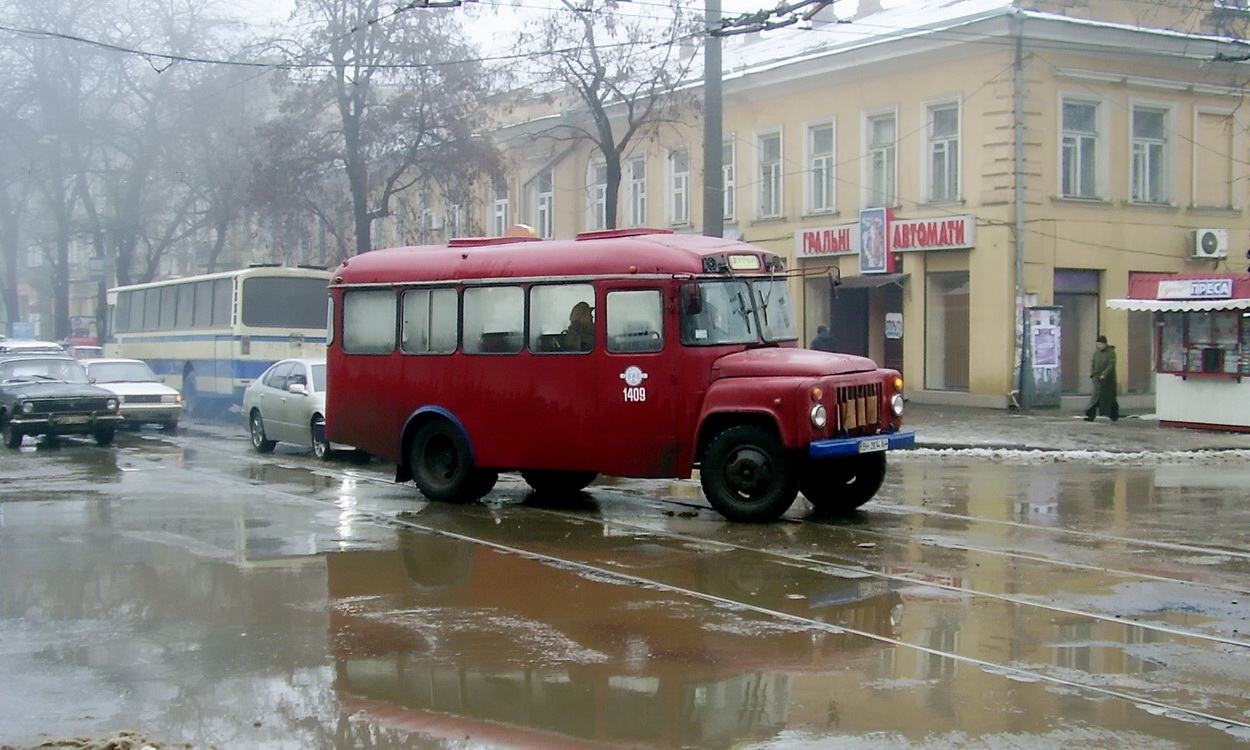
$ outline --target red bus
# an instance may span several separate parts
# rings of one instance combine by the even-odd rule
[[[330,284],[327,429],[329,437],[397,463],[397,481],[411,480],[432,500],[466,501],[481,498],[494,486],[500,471],[515,470],[539,493],[578,492],[600,475],[637,478],[690,477],[696,468],[710,505],[730,520],[770,521],[785,513],[800,491],[818,510],[849,511],[870,500],[884,480],[887,450],[912,445],[915,433],[901,430],[903,381],[897,371],[879,368],[867,357],[799,349],[789,280],[781,257],[743,242],[654,230],[634,229],[580,234],[576,239],[549,241],[513,237],[452,240],[448,245],[383,249],[350,258],[334,271]]]

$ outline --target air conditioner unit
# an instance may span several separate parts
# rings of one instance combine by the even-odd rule
[[[1226,258],[1228,250],[1228,235],[1226,229],[1218,228],[1204,228],[1194,230],[1192,246],[1192,258],[1207,259]]]

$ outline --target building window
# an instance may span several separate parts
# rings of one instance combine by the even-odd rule
[[[893,112],[869,117],[867,122],[868,146],[868,193],[866,202],[868,206],[890,206],[896,203],[896,118]]]
[[[463,209],[461,205],[457,203],[447,204],[446,211],[444,236],[448,239],[462,236],[464,228],[463,223]]]
[[[934,390],[969,390],[970,332],[969,272],[934,272],[926,275],[925,358],[926,388]]]
[[[835,204],[834,181],[835,176],[834,145],[834,127],[831,122],[808,127],[808,213],[829,213],[834,211]]]
[[[736,211],[735,188],[735,173],[734,160],[736,148],[733,140],[726,140],[722,146],[722,176],[723,198],[723,216],[725,220],[734,220]]]
[[[670,172],[670,188],[669,192],[670,220],[673,225],[688,225],[690,221],[690,176],[689,153],[685,148],[671,152],[669,156]]]
[[[1097,117],[1098,113],[1098,104],[1089,102],[1065,101],[1062,106],[1062,178],[1061,193],[1064,197],[1097,198],[1096,180],[1098,137]]]
[[[1167,111],[1159,109],[1134,107],[1132,114],[1132,171],[1131,200],[1139,202],[1164,203],[1169,199],[1165,191],[1166,149],[1167,145],[1166,128]]]
[[[508,191],[506,182],[501,180],[494,183],[492,189],[492,235],[498,237],[503,236],[507,229],[509,220]]]
[[[760,168],[759,185],[758,219],[775,218],[782,216],[782,140],[780,131],[758,135],[757,148]]]
[[[637,157],[627,161],[627,171],[629,183],[629,226],[645,226],[647,222],[647,210],[646,195],[647,191],[646,174],[646,157]]]
[[[927,114],[928,142],[928,200],[932,202],[946,202],[959,200],[959,107],[955,104],[929,106]]]
[[[606,206],[607,182],[607,165],[602,162],[592,163],[588,167],[588,185],[587,189],[589,197],[588,202],[587,229],[592,230],[603,230],[607,227]]]
[[[1195,207],[1228,209],[1235,205],[1234,190],[1238,185],[1237,171],[1240,164],[1233,156],[1237,151],[1236,145],[1241,128],[1237,126],[1233,112],[1228,111],[1198,111],[1196,119],[1196,127],[1193,148],[1194,173],[1195,177],[1192,200]]]
[[[535,200],[534,213],[535,229],[540,237],[549,239],[553,237],[553,214],[554,206],[553,175],[551,169],[546,169],[535,178],[534,187]]]

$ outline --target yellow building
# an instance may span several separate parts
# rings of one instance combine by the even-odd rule
[[[807,339],[821,322],[832,326],[839,348],[903,370],[913,401],[1007,407],[1020,385],[1016,363],[1022,348],[1038,381],[1037,406],[1050,388],[1054,405],[1075,406],[1089,390],[1088,367],[1097,334],[1106,334],[1118,350],[1122,404],[1145,408],[1153,403],[1154,336],[1149,314],[1105,309],[1105,300],[1125,296],[1130,273],[1241,270],[1250,241],[1243,212],[1250,183],[1244,132],[1248,45],[1230,35],[1250,13],[1228,0],[1180,11],[1128,0],[1017,4],[996,0],[916,0],[885,8],[865,1],[849,23],[817,18],[811,29],[789,28],[725,40],[723,53],[725,233],[783,254],[804,277],[799,291]],[[603,226],[601,157],[586,143],[532,137],[578,111],[574,105],[541,108],[530,103],[496,133],[511,174],[480,196],[473,223],[490,235],[517,221],[562,238]],[[701,232],[703,123],[696,108],[683,123],[640,141],[624,161],[617,224]],[[1021,308],[1041,307],[1038,331],[1020,332]],[[873,236],[891,243],[887,255],[868,256]],[[836,266],[844,282],[832,292],[827,275]]]

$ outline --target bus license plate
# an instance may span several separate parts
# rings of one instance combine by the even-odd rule
[[[860,441],[858,448],[858,453],[880,452],[888,449],[889,442],[888,438],[883,437],[881,438],[873,438]]]

